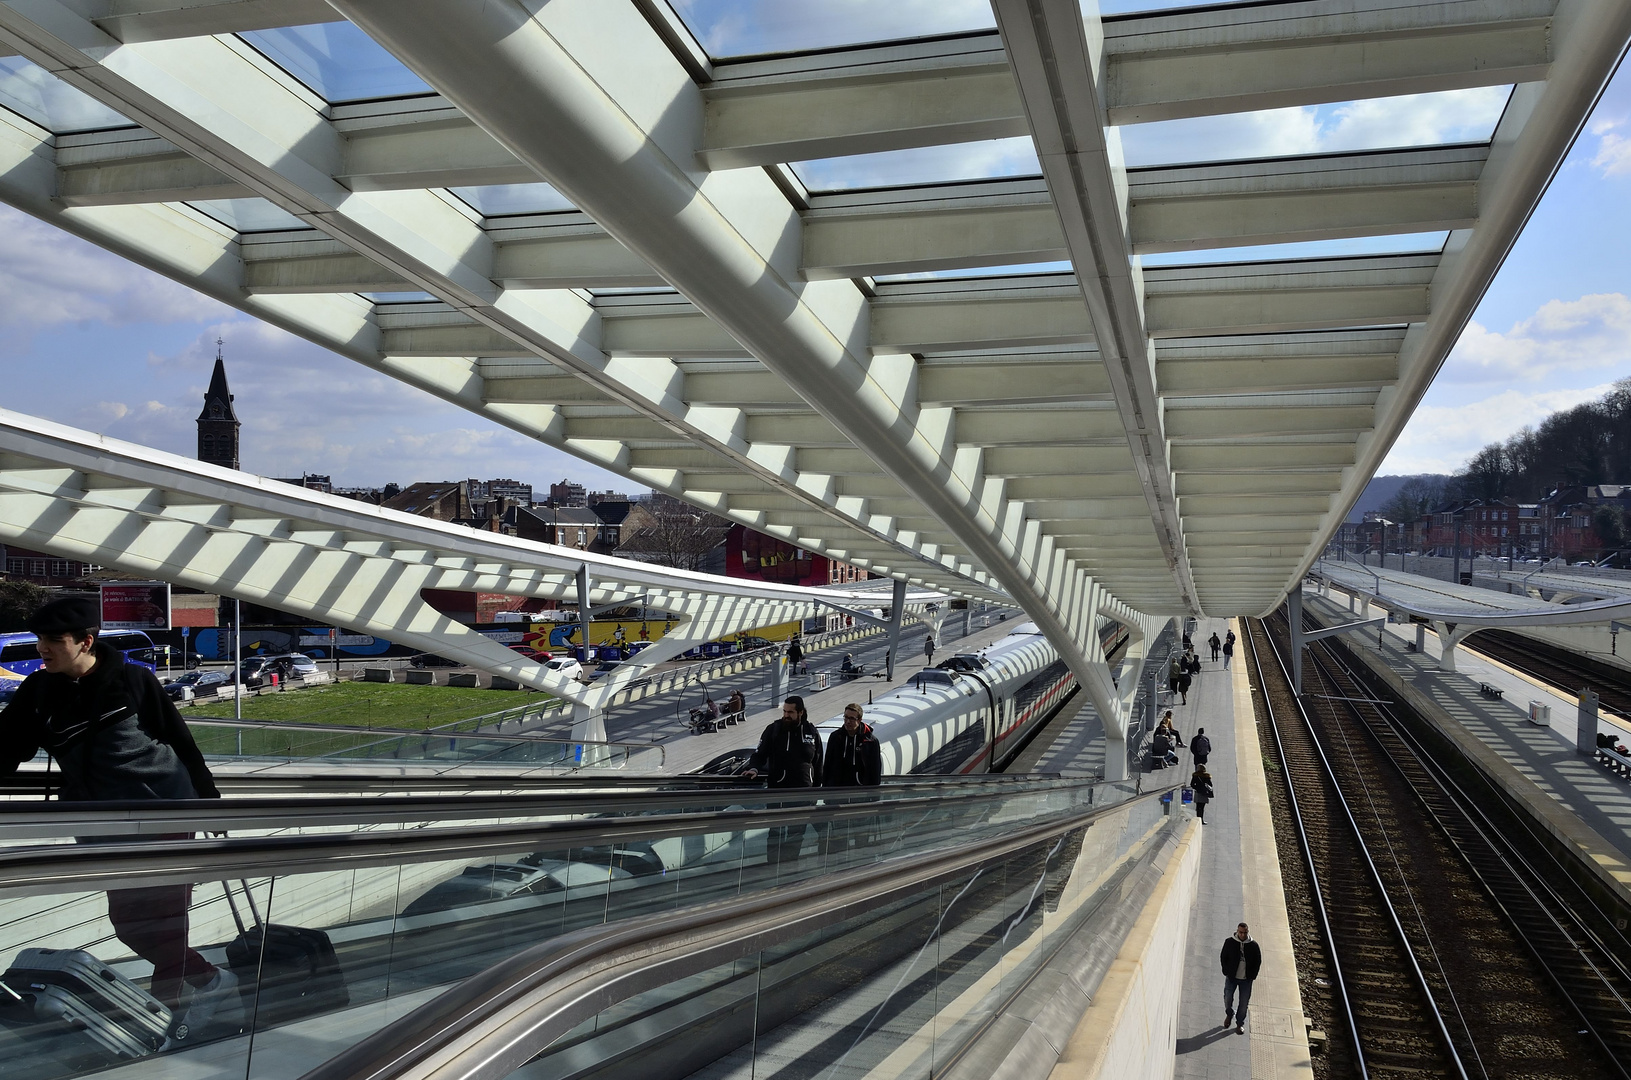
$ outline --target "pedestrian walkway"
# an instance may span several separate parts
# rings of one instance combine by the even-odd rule
[[[779,700],[770,707],[750,712],[744,721],[720,731],[696,735],[681,731],[663,742],[666,755],[662,771],[675,774],[691,772],[722,754],[735,749],[754,747],[765,727],[781,717]],[[892,682],[873,675],[847,681],[833,680],[826,690],[795,689],[790,691],[803,697],[811,720],[816,724],[841,716],[844,705],[853,701],[865,706],[871,696],[881,696],[890,690],[906,685],[926,666],[921,652],[897,660],[896,677]],[[967,637],[951,640],[935,654],[940,661],[959,653],[975,652],[1004,638],[1024,623],[1023,619],[1010,618],[981,629],[974,629]],[[722,702],[728,690],[715,696]]]
[[[1209,764],[1217,797],[1207,810],[1198,894],[1191,915],[1176,1051],[1175,1080],[1247,1080],[1312,1077],[1312,1071],[1267,792],[1247,673],[1238,650],[1230,670],[1203,653],[1203,669],[1190,688],[1187,705],[1173,705],[1174,722],[1187,744],[1202,726],[1213,744]],[[1263,952],[1263,969],[1255,984],[1245,1036],[1223,1025],[1223,982],[1219,960],[1222,942],[1245,920]],[[1241,628],[1226,620],[1202,620],[1193,636],[1199,644],[1215,630],[1222,638],[1233,625],[1238,638]],[[1179,767],[1185,780],[1195,766],[1186,747]]]
[[[1386,679],[1411,705],[1434,722],[1468,756],[1558,837],[1576,848],[1582,859],[1631,898],[1631,783],[1576,751],[1576,702],[1461,647],[1456,652],[1457,672],[1440,671],[1437,635],[1426,635],[1421,649],[1416,651],[1414,626],[1390,624],[1379,634],[1374,630],[1344,634],[1344,644]],[[1326,626],[1353,620],[1345,595],[1335,591],[1330,599],[1307,593],[1304,608]],[[1550,727],[1529,722],[1528,701],[1541,700],[1553,706]],[[1505,690],[1504,698],[1494,699],[1480,695],[1480,682]],[[1599,731],[1626,736],[1613,719],[1599,719]]]

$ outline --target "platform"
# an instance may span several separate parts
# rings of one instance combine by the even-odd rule
[[[1199,888],[1190,921],[1177,1046],[1176,1080],[1256,1080],[1260,1078],[1304,1078],[1313,1076],[1288,919],[1249,682],[1239,649],[1230,670],[1203,657],[1203,669],[1190,689],[1189,704],[1173,707],[1175,723],[1187,744],[1202,726],[1213,743],[1209,764],[1217,796],[1207,812]],[[1255,985],[1246,1036],[1223,1027],[1222,980],[1218,957],[1222,943],[1245,920],[1263,951],[1263,969]],[[1226,620],[1202,620],[1192,637],[1199,643],[1216,630],[1221,638],[1232,626],[1241,638],[1241,626]],[[1179,767],[1186,775],[1195,767],[1186,748]]]
[[[1440,671],[1437,640],[1429,634],[1419,651],[1414,649],[1414,627],[1389,623],[1381,633],[1374,629],[1342,635],[1344,644],[1418,708],[1513,797],[1530,810],[1552,834],[1573,847],[1619,893],[1631,900],[1631,784],[1608,772],[1575,750],[1576,701],[1464,648],[1458,650],[1458,672]],[[1352,619],[1345,597],[1323,598],[1309,591],[1304,598],[1305,609],[1327,626]],[[1552,726],[1531,724],[1526,714],[1530,699],[1552,705]],[[1601,717],[1599,730],[1623,736],[1626,732],[1613,717]],[[1501,700],[1480,695],[1480,682],[1504,691]]]

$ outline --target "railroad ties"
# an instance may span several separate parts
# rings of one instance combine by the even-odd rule
[[[1332,642],[1315,643],[1305,661],[1302,709],[1294,701],[1285,667],[1288,634],[1282,616],[1268,624],[1252,619],[1246,635],[1260,724],[1266,726],[1288,790],[1276,794],[1276,827],[1300,838],[1301,865],[1282,859],[1289,907],[1314,912],[1313,926],[1297,942],[1305,1009],[1330,1033],[1333,1076],[1567,1076],[1574,1080],[1626,1077],[1631,1054],[1631,943],[1544,846],[1533,826],[1480,779],[1440,764],[1449,759],[1413,717],[1382,701]]]

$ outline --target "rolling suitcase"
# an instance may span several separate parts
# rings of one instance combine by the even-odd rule
[[[271,1026],[349,1005],[349,994],[331,939],[322,931],[263,922],[247,882],[241,883],[254,925],[246,926],[239,912],[230,883],[223,883],[231,912],[240,934],[226,947],[228,965],[239,978],[245,998],[246,1015],[253,1015],[256,1027]]]
[[[0,981],[0,1049],[4,1054],[7,1072],[37,1080],[74,1075],[145,1057],[153,1052],[146,1043],[66,989],[52,984],[19,984],[16,988]]]
[[[143,988],[83,950],[31,948],[20,951],[0,980],[20,995],[35,994],[37,1014],[43,1001],[51,1008],[63,1003],[67,1014],[80,1015],[79,1009],[69,1009],[65,1003],[68,996],[123,1031],[148,1053],[164,1044],[172,1019],[171,1010]],[[52,987],[66,994],[50,993]]]

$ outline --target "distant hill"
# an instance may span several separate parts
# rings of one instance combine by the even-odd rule
[[[1364,512],[1379,510],[1389,502],[1406,482],[1415,479],[1433,480],[1441,482],[1448,481],[1451,477],[1441,474],[1420,474],[1416,475],[1394,475],[1373,477],[1350,512],[1346,520],[1350,522],[1361,522]]]

